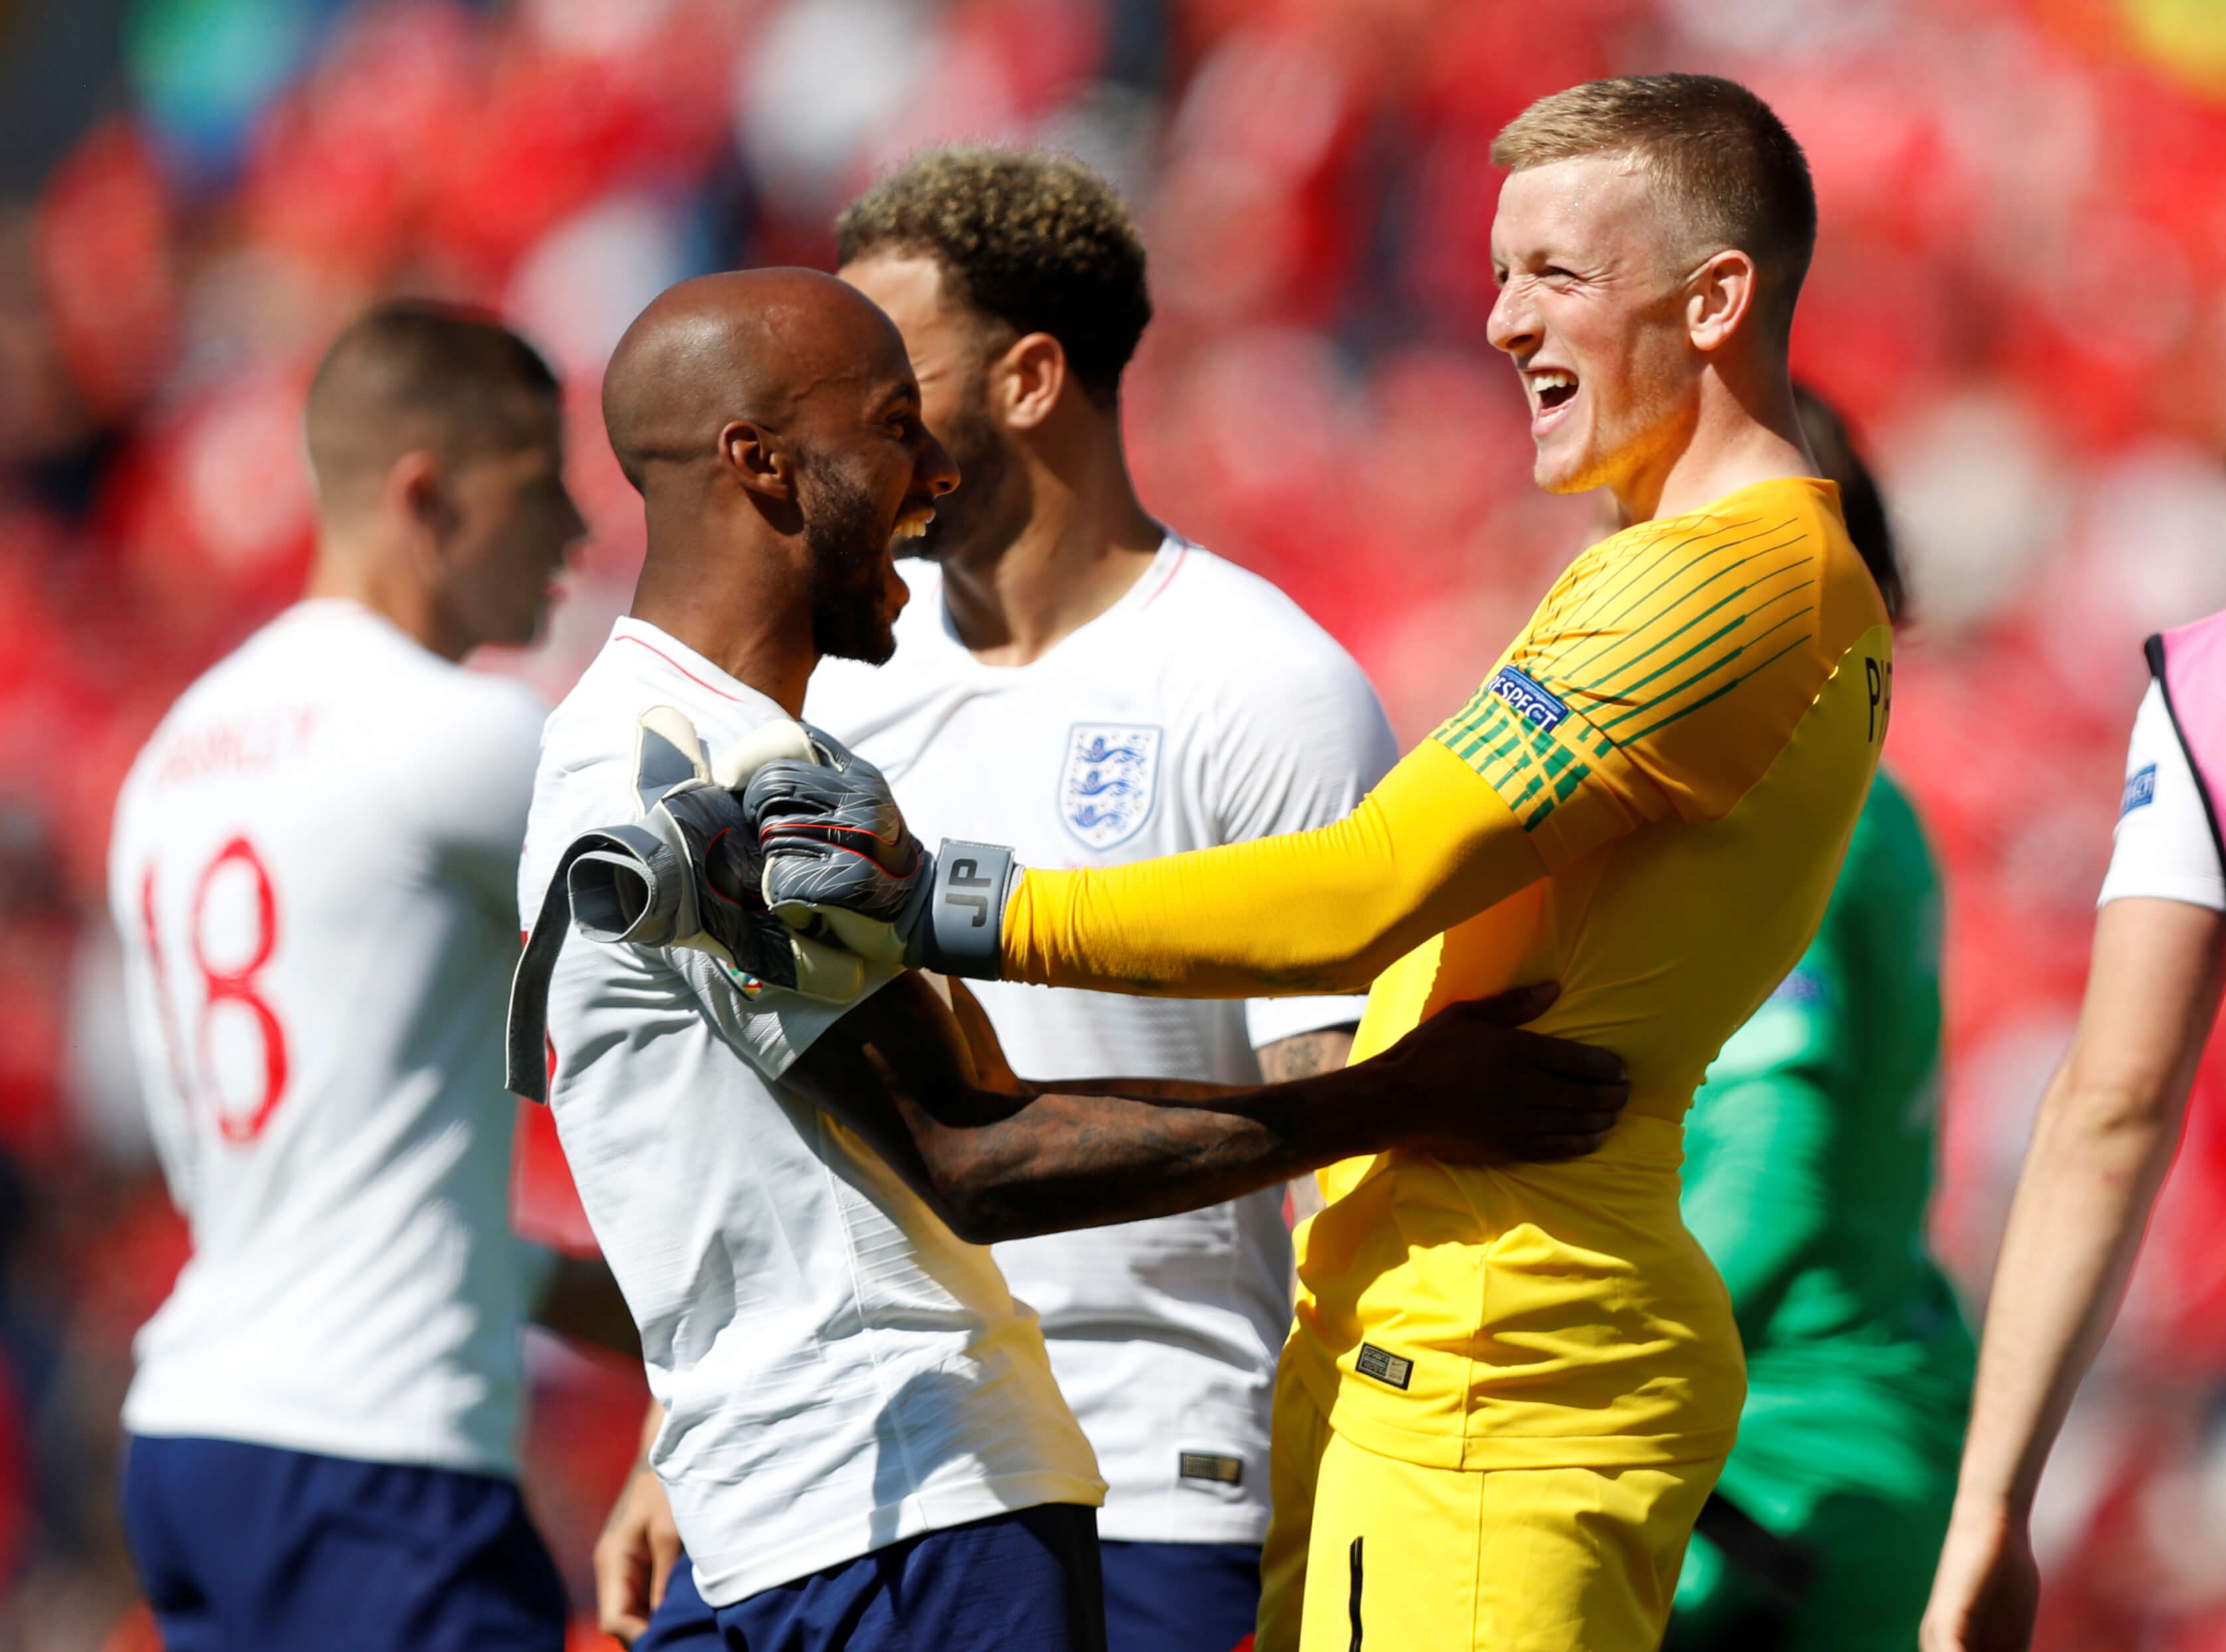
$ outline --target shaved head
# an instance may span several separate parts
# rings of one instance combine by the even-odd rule
[[[936,499],[956,483],[956,466],[920,421],[919,387],[896,325],[857,289],[817,270],[780,268],[714,274],[677,283],[654,300],[624,334],[606,371],[602,405],[612,448],[625,474],[644,498],[650,534],[636,614],[703,614],[746,604],[802,617],[811,653],[881,662],[894,650],[893,621],[906,594],[891,559],[892,539],[924,533]],[[707,634],[723,622],[703,618]]]
[[[722,430],[732,421],[744,420],[776,433],[796,432],[816,397],[845,389],[858,397],[911,376],[901,338],[888,318],[855,289],[824,273],[794,267],[718,273],[679,283],[658,296],[628,328],[613,355],[604,379],[603,410],[613,450],[629,480],[641,490],[651,466],[713,461],[718,456]]]

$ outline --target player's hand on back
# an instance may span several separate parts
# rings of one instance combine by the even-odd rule
[[[1622,1060],[1609,1052],[1528,1031],[1520,1025],[1543,1013],[1559,994],[1555,983],[1541,983],[1448,1006],[1367,1063],[1392,1115],[1384,1121],[1395,1147],[1453,1162],[1490,1163],[1561,1160],[1587,1155],[1603,1145],[1630,1096]]]

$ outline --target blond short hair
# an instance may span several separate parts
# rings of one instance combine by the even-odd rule
[[[1768,315],[1784,339],[1814,250],[1817,224],[1816,199],[1805,155],[1765,101],[1738,83],[1715,76],[1676,73],[1593,80],[1534,102],[1499,133],[1491,151],[1493,163],[1515,171],[1595,155],[1626,156],[1652,179],[1659,196],[1676,215],[1697,257],[1727,248],[1743,251],[1756,261]]]

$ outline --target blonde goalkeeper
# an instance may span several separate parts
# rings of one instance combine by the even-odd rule
[[[1301,1234],[1298,1315],[1279,1370],[1260,1649],[1652,1649],[1660,1637],[1690,1526],[1732,1444],[1744,1391],[1740,1351],[1724,1288],[1678,1217],[1681,1118],[1709,1059],[1799,957],[1816,929],[1870,781],[1891,708],[1892,639],[1882,604],[1801,437],[1787,371],[1787,336],[1816,230],[1814,196],[1801,149],[1761,100],[1727,80],[1680,74],[1589,83],[1534,104],[1500,135],[1494,158],[1508,168],[1491,239],[1500,290],[1489,327],[1529,394],[1538,485],[1557,494],[1609,487],[1628,526],[1577,558],[1474,695],[1343,821],[1325,829],[1092,872],[1021,871],[995,845],[915,851],[878,779],[779,764],[759,774],[748,798],[769,854],[766,895],[888,919],[911,960],[962,973],[1099,990],[1224,997],[1373,987],[1355,1057],[1380,1049],[1449,1002],[1549,978],[1562,990],[1538,1029],[1611,1049],[1628,1064],[1632,1102],[1598,1155],[1563,1165],[1473,1168],[1396,1153],[1333,1165],[1320,1178],[1330,1204]]]

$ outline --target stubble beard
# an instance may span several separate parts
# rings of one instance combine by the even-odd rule
[[[869,493],[832,465],[815,454],[799,470],[799,505],[803,511],[805,540],[811,555],[809,595],[814,649],[822,656],[882,664],[894,653],[893,626],[884,610],[885,591],[882,563],[888,532]]]
[[[977,378],[964,404],[954,414],[948,429],[938,433],[958,467],[961,479],[958,487],[938,501],[935,518],[911,554],[938,563],[1002,552],[1025,525],[1025,511],[1019,513],[1021,520],[1007,523],[997,518],[1004,502],[1005,481],[1014,464],[1013,454],[989,417],[984,384]]]

